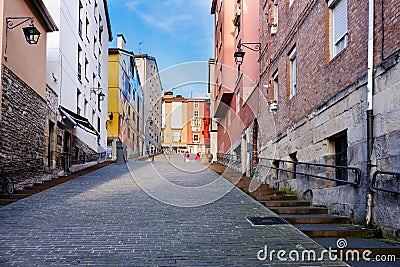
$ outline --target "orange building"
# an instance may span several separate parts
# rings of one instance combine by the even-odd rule
[[[162,147],[164,151],[169,151],[177,153],[183,153],[188,150],[191,154],[199,153],[203,154],[209,152],[210,146],[210,135],[209,131],[210,119],[210,103],[209,99],[201,98],[185,98],[180,95],[174,97],[172,92],[168,92],[164,94],[162,108]]]

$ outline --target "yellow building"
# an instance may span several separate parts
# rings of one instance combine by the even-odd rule
[[[113,159],[124,160],[131,158],[137,158],[143,154],[143,102],[142,91],[137,69],[136,67],[133,53],[125,50],[126,42],[123,35],[118,35],[118,48],[109,48],[109,60],[108,64],[109,69],[108,86],[108,118],[107,124],[108,138],[107,142],[108,150],[108,157]]]

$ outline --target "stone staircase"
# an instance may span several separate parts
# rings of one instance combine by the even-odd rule
[[[328,208],[323,206],[312,206],[311,202],[303,200],[299,200],[296,196],[271,188],[267,185],[254,181],[250,178],[239,174],[217,163],[213,163],[208,167],[233,183],[240,189],[249,195],[285,220],[293,225],[305,234],[327,248],[328,243],[332,248],[336,248],[336,241],[339,239],[353,240],[346,249],[350,249],[353,243],[355,249],[359,250],[368,248],[374,251],[384,252],[393,254],[400,259],[400,243],[381,239],[381,233],[379,230],[369,229],[363,226],[352,224],[350,218],[336,215],[329,214]],[[392,265],[382,265],[386,267]]]
[[[0,193],[0,207],[11,204],[17,201],[30,196],[58,185],[68,181],[85,174],[104,167],[115,162],[111,161],[106,161],[99,164],[93,165],[84,169],[79,170],[75,170],[75,172],[67,176],[58,177],[50,180],[44,181],[41,183],[36,183],[29,187],[22,190],[17,190],[12,194],[7,194],[3,192]]]

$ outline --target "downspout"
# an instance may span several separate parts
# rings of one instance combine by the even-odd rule
[[[368,26],[368,58],[367,87],[367,167],[366,176],[369,181],[370,179],[372,166],[371,161],[373,146],[374,137],[373,134],[373,81],[373,60],[374,38],[374,0],[369,0]],[[367,207],[367,211],[366,222],[367,226],[370,226],[372,220],[373,212],[373,193],[370,189],[368,193]]]

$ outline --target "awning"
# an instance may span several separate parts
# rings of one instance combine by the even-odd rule
[[[86,131],[86,132],[90,133],[94,135],[99,135],[95,128],[93,126],[88,120],[88,119],[75,113],[68,109],[62,106],[59,106],[59,110],[62,118],[62,120],[69,120],[74,126],[75,127],[79,127]]]

